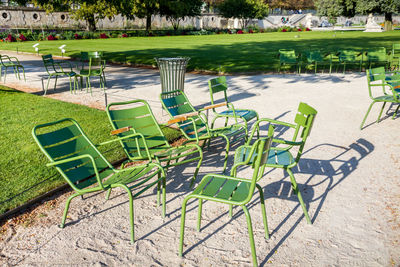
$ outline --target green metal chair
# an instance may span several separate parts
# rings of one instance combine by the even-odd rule
[[[244,122],[246,130],[246,136],[248,129],[248,121],[249,121],[255,118],[257,121],[259,118],[258,114],[255,110],[247,109],[235,109],[233,104],[228,101],[227,90],[228,88],[225,76],[221,76],[216,78],[210,79],[208,82],[211,99],[211,104],[214,105],[215,103],[215,95],[219,93],[223,92],[224,98],[226,105],[227,110],[221,112],[217,112],[215,107],[212,109],[215,116],[211,124],[211,128],[214,128],[215,121],[219,118],[225,118],[225,126],[227,126],[229,118],[234,118],[236,123],[238,123],[238,119],[240,119]]]
[[[81,59],[81,65],[80,69],[88,69],[89,65],[85,63],[88,63],[90,60],[90,58],[100,58],[104,59],[104,52],[102,51],[91,51],[87,52],[83,51],[82,53],[81,51],[81,56],[80,61]],[[107,86],[106,80],[105,71],[104,71],[106,67],[105,60],[104,62],[103,75],[104,85]]]
[[[105,93],[105,80],[104,76],[105,60],[104,60],[100,57],[90,57],[89,60],[89,64],[87,69],[85,68],[81,68],[75,77],[76,77],[76,80],[79,76],[80,80],[80,84],[81,88],[83,87],[83,83],[82,78],[85,78],[86,83],[86,87],[87,93],[89,89],[91,94],[92,94],[92,90],[90,82],[90,77],[99,77],[100,85],[100,86],[103,90]]]
[[[346,66],[347,65],[353,64],[354,65],[359,65],[360,72],[361,72],[362,64],[362,56],[361,59],[358,59],[359,55],[359,53],[353,50],[339,50],[338,53],[338,63],[336,72],[337,70],[338,72],[339,65],[343,65],[343,74],[345,74]]]
[[[330,54],[325,55],[319,50],[311,50],[304,52],[304,57],[305,67],[307,70],[307,67],[311,66],[315,67],[314,68],[315,73],[317,73],[317,66],[320,65],[328,65],[329,63],[329,73],[331,73],[332,69],[332,55]],[[325,60],[326,57],[329,57],[329,61]]]
[[[366,59],[365,61],[367,62],[369,70],[372,66],[374,63],[375,65],[379,64],[384,66],[386,70],[387,67],[390,62],[390,60],[387,55],[385,47],[377,47],[379,48],[374,48],[368,49],[366,53],[365,52]]]
[[[79,125],[75,120],[69,118],[35,126],[32,131],[33,137],[42,151],[50,161],[46,166],[54,166],[61,175],[72,188],[76,192],[68,198],[66,204],[60,227],[64,227],[70,203],[73,198],[89,193],[103,191],[107,191],[106,199],[108,199],[112,189],[117,187],[121,188],[127,192],[129,199],[129,208],[131,231],[131,242],[134,243],[134,219],[133,200],[139,195],[150,188],[154,185],[158,185],[157,200],[159,203],[159,188],[162,183],[162,203],[163,207],[162,214],[165,217],[165,173],[163,169],[159,164],[151,162],[124,169],[115,169],[105,158],[88,138]],[[106,144],[128,138],[145,138],[141,134],[135,133],[130,135],[105,142],[99,145]],[[138,187],[138,192],[133,195],[131,190]]]
[[[21,79],[20,76],[20,70],[18,69],[22,69],[24,78],[24,81],[26,81],[26,79],[23,65],[22,65],[16,57],[11,57],[7,55],[0,55],[0,80],[2,76],[2,70],[4,67],[4,83],[6,83],[7,70],[8,68],[12,68],[15,75],[19,80]]]
[[[46,95],[49,85],[50,79],[54,77],[55,78],[54,89],[55,90],[56,89],[57,79],[60,77],[68,77],[69,79],[70,90],[71,94],[73,89],[75,93],[75,79],[76,73],[73,71],[71,62],[65,61],[54,61],[54,60],[51,54],[47,54],[49,55],[43,55],[42,58],[44,66],[48,75],[48,78],[46,88],[44,88],[43,79],[42,80],[42,88],[44,92],[44,95]],[[74,86],[72,90],[72,87],[72,78],[74,78]]]
[[[247,138],[245,126],[238,124],[213,129],[209,128],[206,115],[202,112],[203,110],[196,111],[182,91],[179,90],[161,93],[160,97],[163,107],[169,114],[172,120],[169,122],[176,122],[183,135],[186,137],[189,142],[194,142],[198,145],[202,139],[204,141],[209,141],[210,144],[211,139],[220,137],[224,138],[226,142],[224,164],[224,171],[226,171],[228,154],[230,146],[230,138],[234,138],[234,142],[240,141],[242,137],[246,139]],[[205,142],[201,145],[204,146]]]
[[[369,95],[372,100],[372,102],[369,107],[365,116],[359,128],[362,129],[368,115],[373,105],[378,102],[384,102],[381,109],[377,121],[378,124],[386,103],[390,103],[399,104],[399,105],[395,111],[392,118],[394,119],[400,107],[400,97],[399,93],[395,91],[394,85],[400,85],[400,76],[398,76],[399,81],[392,78],[390,80],[386,75],[384,67],[378,67],[380,68],[375,68],[367,70],[367,79]],[[373,87],[381,87],[383,95],[378,96],[374,96],[372,92]],[[386,93],[386,88],[389,88],[390,93]]]
[[[291,141],[287,140],[275,138],[271,141],[278,145],[273,147],[272,146],[267,162],[263,166],[262,170],[263,172],[265,167],[274,168],[282,168],[289,174],[293,191],[297,196],[304,213],[307,223],[312,224],[307,210],[293,173],[291,169],[297,165],[302,155],[303,150],[312,127],[317,111],[307,104],[301,102],[298,108],[298,112],[295,117],[295,124],[275,120],[266,118],[263,118],[257,121],[245,146],[242,146],[235,155],[235,163],[243,161],[249,158],[251,149],[251,145],[250,144],[254,136],[255,131],[260,129],[261,125],[263,122],[282,127],[287,127],[293,129],[294,133]],[[297,148],[297,154],[295,155],[291,153],[292,148]]]
[[[242,207],[246,217],[252,257],[254,267],[258,265],[254,241],[253,229],[250,215],[246,205],[252,199],[256,186],[259,192],[265,234],[265,238],[268,239],[269,235],[264,197],[262,187],[256,183],[263,177],[263,166],[267,160],[271,143],[273,132],[273,126],[269,130],[268,138],[259,138],[250,148],[249,153],[250,157],[248,157],[242,162],[236,162],[231,171],[231,175],[227,176],[215,174],[207,174],[202,180],[195,190],[184,199],[182,206],[179,251],[179,255],[182,256],[183,252],[184,230],[185,226],[186,208],[187,203],[190,199],[194,198],[199,200],[197,230],[200,231],[201,227],[201,220],[203,200],[227,204],[231,207],[233,205]],[[250,164],[250,159],[253,159],[252,167],[254,171],[251,179],[237,177],[237,167]]]
[[[391,69],[394,69],[399,70],[400,66],[400,43],[394,43],[392,47],[392,50],[390,56],[390,65]]]
[[[134,100],[130,101],[107,104],[106,111],[111,124],[114,129],[121,129],[125,127],[133,127],[127,132],[121,132],[118,136],[123,137],[129,135],[133,132],[142,134],[146,141],[131,139],[123,139],[120,142],[129,160],[142,160],[150,157],[158,163],[166,163],[165,168],[167,169],[172,166],[180,165],[191,162],[198,161],[197,167],[193,176],[191,183],[191,188],[194,183],[203,159],[202,149],[196,144],[189,144],[177,147],[172,147],[168,142],[154,116],[148,103],[143,100]],[[194,157],[188,158],[190,155],[199,153]],[[178,160],[183,159],[182,162]]]
[[[279,56],[279,63],[278,72],[280,72],[282,66],[288,65],[289,66],[296,66],[296,73],[297,71],[300,75],[301,70],[301,66],[299,63],[298,57],[293,49],[280,49],[278,54]]]

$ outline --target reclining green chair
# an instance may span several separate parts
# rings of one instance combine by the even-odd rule
[[[159,201],[159,189],[162,183],[162,202],[163,208],[162,215],[165,216],[165,173],[163,169],[159,164],[151,162],[120,170],[114,168],[99,151],[95,145],[90,141],[76,121],[72,119],[63,119],[58,121],[48,123],[35,126],[32,131],[33,137],[42,151],[50,161],[46,166],[54,166],[61,175],[72,188],[75,192],[67,200],[60,227],[64,227],[70,203],[73,198],[89,193],[103,191],[107,191],[106,199],[108,199],[112,189],[117,187],[121,188],[127,192],[129,199],[129,208],[131,231],[131,242],[134,243],[134,220],[133,199],[154,185],[158,184],[157,201]],[[129,135],[102,143],[101,145],[128,138],[144,138],[140,133],[134,133]],[[139,191],[133,195],[131,190],[137,187]]]
[[[372,102],[369,107],[365,116],[359,128],[362,129],[368,115],[373,105],[378,102],[383,102],[383,104],[378,117],[377,122],[378,124],[386,103],[390,103],[399,104],[393,115],[393,120],[395,117],[400,107],[400,99],[399,88],[396,87],[400,85],[400,75],[387,76],[384,67],[378,67],[380,68],[375,68],[367,70],[367,79],[369,95],[372,100]],[[378,96],[374,96],[372,92],[373,87],[382,87],[382,95]],[[386,88],[389,88],[390,93],[386,93]]]
[[[295,66],[296,68],[296,72],[301,73],[301,66],[299,62],[299,58],[297,54],[296,56],[295,50],[291,49],[280,49],[278,54],[279,56],[279,63],[278,72],[280,72],[282,66],[287,66],[285,65],[291,66]]]
[[[21,79],[20,76],[20,70],[18,69],[22,69],[24,78],[24,81],[26,81],[26,79],[23,65],[22,65],[16,57],[11,57],[7,55],[0,55],[0,80],[2,76],[2,70],[4,67],[4,83],[6,83],[7,70],[8,68],[12,68],[15,75],[19,80]]]
[[[121,130],[118,136],[123,137],[135,133],[139,133],[145,137],[145,143],[141,140],[123,139],[120,142],[126,154],[130,160],[142,160],[150,157],[158,163],[166,163],[165,168],[179,165],[191,162],[198,161],[197,167],[193,176],[191,183],[191,188],[194,183],[203,159],[202,149],[196,144],[189,144],[177,147],[172,147],[168,142],[154,116],[148,103],[143,100],[132,100],[132,101],[113,103],[109,104],[106,109],[109,120],[114,129],[122,129],[126,127],[131,130],[123,132]],[[188,158],[191,154],[199,154],[194,157]],[[182,162],[178,160],[183,159]],[[174,161],[176,163],[170,163]]]
[[[246,205],[252,199],[256,186],[259,194],[265,234],[265,238],[268,239],[269,235],[264,197],[262,187],[256,183],[263,177],[263,170],[262,166],[266,163],[269,154],[273,133],[273,127],[269,127],[269,131],[268,138],[260,138],[250,147],[249,156],[242,162],[236,162],[231,171],[231,175],[227,176],[215,174],[207,174],[202,180],[195,190],[184,199],[182,206],[179,251],[181,257],[183,253],[183,246],[185,222],[186,210],[187,203],[190,199],[194,198],[199,200],[198,213],[197,230],[200,231],[201,227],[201,220],[203,200],[227,204],[231,207],[233,205],[242,207],[246,217],[253,263],[254,267],[258,265],[254,241],[253,229],[250,215]],[[251,164],[249,160],[253,161],[252,167],[254,171],[251,179],[237,177],[237,167]]]
[[[224,138],[226,142],[224,164],[223,172],[226,170],[227,164],[228,154],[230,146],[230,140],[228,139],[235,137],[235,142],[240,141],[242,137],[247,139],[246,130],[244,126],[240,124],[232,125],[215,129],[209,128],[207,118],[203,112],[201,111],[222,105],[226,105],[225,103],[209,106],[201,110],[196,111],[182,91],[178,90],[161,93],[160,97],[163,107],[168,113],[172,120],[168,123],[177,123],[183,135],[187,138],[188,142],[192,141],[199,145],[201,140],[210,142],[211,139],[220,137]],[[204,141],[203,146],[206,145]]]
[[[44,92],[44,95],[46,95],[49,85],[49,83],[51,78],[55,77],[54,90],[56,89],[57,81],[58,77],[68,77],[69,79],[70,93],[71,91],[71,94],[73,89],[75,93],[75,79],[76,73],[73,71],[71,62],[65,61],[54,61],[54,60],[51,54],[47,54],[49,55],[43,55],[42,58],[44,66],[48,75],[48,78],[46,88],[44,88],[43,81],[43,77],[42,80],[42,88]],[[72,78],[74,81],[74,86],[72,90],[72,87]]]
[[[246,130],[246,134],[247,136],[248,127],[247,122],[255,118],[259,119],[258,113],[254,110],[248,109],[235,109],[233,104],[228,101],[227,90],[228,88],[225,76],[221,76],[216,78],[211,79],[208,81],[210,94],[211,98],[211,104],[214,105],[215,103],[215,94],[223,92],[227,110],[221,112],[217,112],[215,107],[212,109],[215,116],[211,124],[211,128],[214,128],[215,121],[219,118],[225,118],[225,126],[227,126],[229,118],[234,118],[237,125],[238,119],[240,119],[244,122]]]
[[[264,118],[258,120],[254,126],[246,145],[241,147],[240,148],[235,155],[235,162],[241,162],[249,158],[251,148],[250,144],[254,136],[255,131],[260,129],[261,125],[263,122],[278,126],[292,128],[294,131],[291,141],[282,139],[275,138],[271,141],[278,145],[271,148],[267,162],[263,166],[262,171],[265,167],[274,168],[282,168],[289,174],[293,191],[297,196],[307,222],[311,225],[311,220],[307,210],[293,173],[291,169],[297,165],[301,157],[307,139],[310,133],[317,111],[307,104],[301,102],[298,108],[298,112],[295,117],[295,124]],[[297,155],[294,156],[291,152],[293,147],[297,147]]]

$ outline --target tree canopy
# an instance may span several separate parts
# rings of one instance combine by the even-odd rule
[[[357,13],[361,14],[376,13],[385,15],[385,30],[392,30],[392,14],[400,12],[400,0],[373,0],[375,1],[367,0],[317,0],[315,4],[318,10],[318,14],[323,16],[327,16],[331,18],[335,18],[339,16],[353,17]]]
[[[201,14],[201,8],[203,4],[203,0],[160,0],[160,14],[166,16],[167,20],[169,20],[172,24],[174,29],[177,30],[179,26],[180,21],[184,19],[185,16],[197,16]]]
[[[268,13],[268,5],[262,0],[225,0],[218,5],[220,15],[226,18],[235,18],[239,19],[240,24],[241,28],[245,28],[249,23],[252,19],[265,17]]]

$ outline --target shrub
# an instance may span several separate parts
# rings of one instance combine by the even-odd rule
[[[105,39],[109,38],[105,33],[101,33],[100,36],[101,39]]]
[[[15,42],[16,40],[14,36],[10,34],[8,34],[8,35],[5,39],[5,41],[10,42]]]
[[[241,30],[239,30],[235,33],[239,34],[243,34],[244,32]]]
[[[51,34],[47,36],[47,40],[51,41],[52,40],[57,40],[56,37]]]
[[[19,36],[19,40],[22,41],[27,41],[27,38],[21,33]]]
[[[120,36],[123,38],[125,38],[129,36],[125,33],[124,33]]]

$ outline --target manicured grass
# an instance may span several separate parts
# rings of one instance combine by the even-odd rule
[[[231,35],[181,36],[149,37],[116,38],[112,39],[80,40],[45,41],[40,42],[40,54],[50,53],[61,56],[58,46],[66,44],[67,56],[79,57],[80,51],[105,51],[107,60],[113,62],[155,65],[154,57],[165,57],[186,56],[191,57],[188,70],[233,72],[276,71],[278,61],[276,57],[277,51],[282,48],[293,48],[300,52],[312,48],[319,48],[325,51],[336,51],[340,49],[348,49],[363,50],[373,47],[385,47],[390,50],[393,42],[400,42],[400,31],[376,33],[366,33],[358,31],[355,32],[291,32]],[[16,50],[30,52],[34,52],[32,45],[36,42],[24,42],[20,43],[1,43],[0,49]]]
[[[63,179],[54,168],[45,167],[48,160],[34,141],[31,134],[32,128],[36,125],[61,119],[67,117],[73,118],[78,121],[91,140],[96,144],[110,139],[111,128],[106,113],[103,111],[83,106],[25,93],[0,86],[0,152],[0,214],[19,205],[64,183]],[[113,161],[125,158],[125,154],[117,142],[111,145],[99,147],[109,161]],[[163,131],[169,139],[175,139],[180,135],[178,131],[168,128]]]

